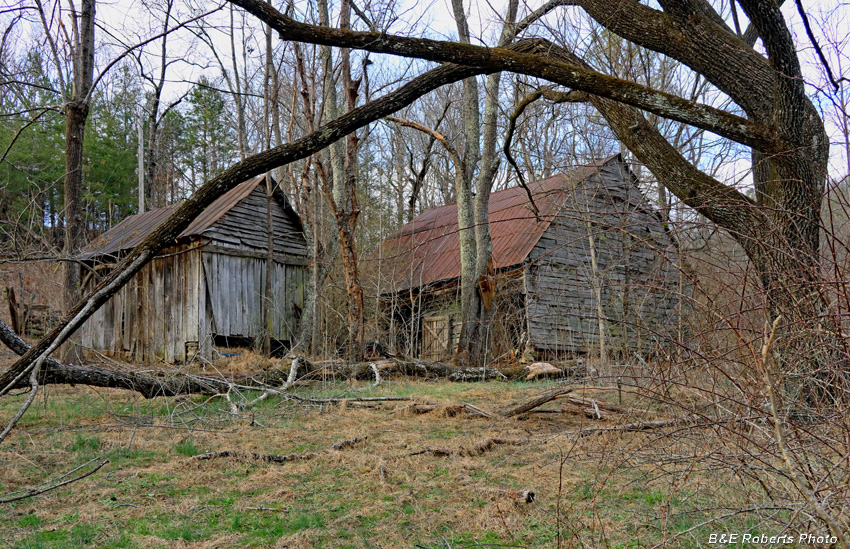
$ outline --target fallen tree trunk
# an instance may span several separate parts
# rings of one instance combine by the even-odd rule
[[[463,368],[444,363],[399,359],[350,365],[316,366],[299,356],[293,360],[293,365],[297,363],[303,369],[273,370],[258,376],[249,374],[228,379],[178,374],[171,377],[161,377],[93,366],[80,366],[65,364],[47,356],[39,372],[38,381],[40,385],[63,384],[123,389],[136,392],[148,399],[160,396],[174,396],[192,394],[212,395],[224,393],[234,386],[263,390],[274,388],[281,391],[291,386],[297,374],[300,379],[313,379],[324,376],[352,379],[371,379],[374,375],[373,365],[384,373],[396,373],[428,378],[442,378],[452,380],[475,381],[489,379],[505,379],[496,369]],[[31,347],[0,319],[0,340],[17,355],[24,355]],[[12,388],[23,389],[31,386],[26,378],[22,378]]]
[[[364,380],[375,378],[375,368],[379,371],[381,376],[394,374],[431,379],[444,379],[449,381],[468,382],[492,380],[508,380],[506,376],[498,370],[493,368],[465,368],[438,361],[427,361],[409,358],[395,358],[376,361],[351,364],[339,364],[309,365],[310,369],[302,375],[300,379],[311,379],[327,377]]]
[[[189,394],[201,394],[212,395],[227,391],[233,385],[231,381],[189,376],[177,376],[170,378],[164,378],[91,366],[79,366],[65,364],[47,356],[39,373],[38,381],[40,385],[58,384],[85,385],[98,387],[123,389],[137,392],[148,399],[160,396],[173,396]],[[0,340],[16,354],[23,356],[31,347],[19,337],[10,327],[0,320]],[[12,387],[16,389],[29,388],[29,382],[25,379],[21,379]],[[246,377],[245,384],[256,383]]]
[[[542,394],[525,401],[514,407],[502,413],[504,417],[509,418],[532,410],[562,395],[568,394],[574,391],[574,388],[563,387],[559,387],[555,389]]]
[[[608,419],[616,414],[625,414],[629,412],[628,408],[602,400],[597,400],[583,397],[573,394],[560,395],[555,398],[563,401],[561,412],[583,415],[588,418],[601,420]]]

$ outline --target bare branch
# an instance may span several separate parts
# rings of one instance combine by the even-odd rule
[[[27,128],[39,120],[38,119],[48,112],[54,112],[58,109],[55,107],[47,107],[42,109],[40,113],[35,116],[30,120],[16,132],[8,146],[0,158],[0,164],[5,160],[15,143],[26,128]]]
[[[456,63],[477,67],[483,72],[509,71],[539,77],[572,88],[631,105],[666,118],[692,125],[764,151],[787,151],[787,146],[775,132],[771,132],[765,127],[731,113],[649,88],[633,82],[605,75],[589,69],[549,57],[548,53],[555,45],[544,39],[525,40],[516,43],[519,48],[489,48],[454,42],[328,28],[301,23],[282,14],[267,3],[256,0],[231,0],[279,32],[283,39],[330,46],[345,47],[435,61]]]
[[[829,80],[832,84],[836,93],[840,87],[840,82],[848,80],[844,77],[836,79],[824,54],[813,32],[807,15],[802,5],[801,0],[795,0],[798,12],[801,17],[809,39],[818,55],[820,61],[827,73]]]
[[[87,93],[85,100],[86,104],[90,99],[92,94],[97,85],[110,69],[118,63],[125,57],[131,53],[147,44],[165,36],[181,28],[185,27],[191,23],[204,18],[223,9],[224,3],[215,8],[181,23],[175,26],[132,46],[113,59],[98,75],[94,80]]]
[[[440,142],[443,147],[444,147],[451,157],[456,169],[461,170],[463,169],[460,157],[456,149],[452,146],[444,135],[435,130],[415,122],[392,116],[389,116],[385,118],[402,126],[412,128],[424,133],[434,139]]]
[[[0,504],[4,503],[8,503],[25,499],[39,495],[81,480],[95,473],[108,463],[108,459],[101,462],[93,469],[79,476],[69,479],[45,487],[28,489],[19,495],[6,498],[0,500]],[[94,461],[94,459],[76,468],[70,472],[65,474],[62,478],[86,466]]]
[[[511,151],[511,145],[516,126],[516,122],[519,117],[531,103],[543,97],[555,103],[572,102],[584,102],[589,100],[588,95],[582,92],[557,92],[553,90],[544,88],[531,93],[522,99],[513,112],[509,117],[509,123],[503,147],[503,151],[508,161],[514,169],[518,177],[520,185],[525,190],[535,216],[538,216],[539,211],[534,201],[533,196],[530,190],[527,186],[525,179],[514,158]]]

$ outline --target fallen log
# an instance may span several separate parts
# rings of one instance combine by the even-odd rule
[[[557,388],[527,400],[504,412],[502,412],[503,417],[509,418],[532,410],[554,399],[559,396],[568,394],[574,391],[574,388],[562,387]]]
[[[160,396],[175,396],[189,394],[202,394],[211,395],[226,391],[231,384],[225,380],[219,381],[207,378],[199,379],[186,376],[174,377],[169,379],[91,366],[80,366],[65,364],[47,356],[39,373],[38,381],[40,385],[58,384],[83,385],[108,388],[117,388],[137,392],[148,399]],[[0,340],[16,354],[23,356],[31,347],[19,337],[8,325],[0,320]],[[27,379],[22,379],[12,388],[21,389],[29,387]]]
[[[465,412],[473,415],[477,415],[486,418],[493,418],[492,414],[478,407],[467,403],[455,404],[444,404],[429,402],[423,403],[414,403],[401,409],[402,412],[411,412],[415,414],[424,414],[436,411],[440,411],[449,417],[453,417]]]
[[[525,378],[526,382],[540,377],[549,377],[553,376],[558,377],[563,375],[563,371],[550,363],[546,362],[538,362],[530,364],[526,368],[528,373]]]
[[[518,446],[526,444],[528,440],[518,440],[493,437],[484,440],[470,447],[461,446],[455,449],[440,447],[432,447],[426,446],[418,450],[397,457],[415,456],[427,454],[439,457],[460,456],[476,456],[481,455],[492,450],[499,445]]]
[[[601,420],[608,419],[613,415],[622,414],[629,412],[628,408],[602,400],[592,399],[573,394],[560,395],[555,398],[563,401],[562,410],[567,413],[572,413],[585,416],[591,419],[597,419]]]
[[[358,437],[353,439],[345,440],[336,443],[324,450],[317,452],[312,452],[297,454],[280,455],[274,454],[246,453],[226,450],[217,452],[208,452],[194,456],[189,459],[198,460],[206,460],[220,458],[230,458],[249,459],[271,463],[284,463],[292,461],[302,461],[312,459],[324,454],[330,453],[348,448],[366,440],[369,437]]]
[[[302,357],[295,357],[288,371],[272,370],[259,375],[246,375],[229,379],[178,374],[168,378],[89,365],[81,366],[62,363],[47,356],[39,372],[38,381],[40,385],[64,384],[123,389],[136,392],[147,399],[163,396],[170,397],[190,394],[213,395],[220,394],[235,386],[260,390],[276,387],[284,391],[295,382],[294,370],[304,369],[300,379],[315,377],[328,372],[334,377],[341,376],[358,379],[374,379],[373,365],[383,372],[395,372],[422,377],[472,380],[470,376],[474,375],[481,379],[483,369],[477,368],[467,369],[444,363],[413,360],[394,360],[377,363],[361,363],[352,365],[314,366]],[[23,356],[31,347],[0,319],[0,339],[11,351]],[[498,371],[488,367],[484,373],[484,379],[500,378]],[[14,384],[13,389],[27,389],[30,385],[25,377]]]

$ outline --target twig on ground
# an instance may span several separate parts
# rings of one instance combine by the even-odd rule
[[[519,440],[499,438],[495,438],[486,439],[468,448],[462,446],[455,449],[440,447],[432,447],[426,446],[418,450],[396,457],[396,459],[403,457],[427,454],[439,457],[458,456],[475,456],[483,454],[491,450],[500,445],[517,446],[527,444],[528,440]]]
[[[482,416],[486,418],[494,418],[493,414],[471,404],[464,402],[463,405],[466,409],[474,413]]]
[[[93,469],[79,476],[72,478],[47,486],[32,488],[26,490],[22,493],[15,496],[0,499],[0,504],[12,502],[36,496],[66,485],[79,481],[93,474],[110,462],[106,458]],[[58,478],[61,479],[81,469],[96,460],[91,460],[67,473]]]
[[[243,453],[229,450],[216,452],[209,452],[194,456],[189,459],[198,460],[206,460],[218,458],[235,458],[250,459],[272,463],[283,463],[293,461],[300,461],[312,459],[321,455],[344,449],[355,445],[366,440],[369,437],[358,437],[353,439],[340,441],[332,445],[323,451],[298,454],[279,455],[275,454]]]

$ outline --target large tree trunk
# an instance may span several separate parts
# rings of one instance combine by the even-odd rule
[[[359,140],[354,132],[345,138],[341,178],[342,187],[334,189],[328,196],[337,226],[347,289],[348,308],[348,359],[353,362],[359,361],[363,351],[364,326],[365,322],[362,286],[359,279],[358,258],[355,243],[355,230],[359,212],[356,194]],[[349,48],[343,48],[340,53],[342,78],[347,112],[354,111],[361,81],[352,79]],[[340,26],[343,30],[350,28],[351,2],[343,0],[341,7]]]
[[[456,166],[455,183],[455,192],[457,199],[457,207],[461,270],[460,274],[461,294],[461,311],[462,323],[458,347],[462,360],[470,360],[469,351],[477,341],[477,330],[480,302],[477,286],[477,269],[478,255],[475,220],[475,209],[472,187],[473,176],[480,157],[480,131],[479,94],[477,81],[474,77],[463,80],[463,106],[462,111],[465,140],[465,148]],[[460,43],[470,44],[469,31],[462,0],[451,0]],[[481,229],[489,231],[489,227]]]
[[[85,232],[82,203],[83,145],[89,108],[89,95],[93,81],[95,4],[95,0],[82,0],[78,24],[74,25],[75,41],[73,55],[73,87],[72,98],[65,106],[66,136],[64,198],[65,196],[65,232],[64,253],[66,257],[71,258],[77,255],[83,245]],[[80,281],[80,263],[66,261],[64,288],[64,307],[66,312],[72,309],[78,302],[81,296]],[[79,363],[83,361],[82,350],[73,342],[69,342],[64,353],[65,361],[71,363]],[[72,12],[71,17],[76,18],[77,14]]]
[[[456,179],[456,186],[461,253],[461,296],[463,324],[458,348],[469,363],[477,365],[486,365],[490,343],[490,331],[494,314],[495,279],[492,266],[492,244],[489,223],[489,200],[499,163],[496,154],[496,136],[501,72],[490,74],[487,82],[483,121],[480,114],[477,81],[472,78],[464,81],[464,103],[463,116],[466,135],[466,149],[463,161],[464,169],[463,179]],[[518,0],[510,0],[498,46],[503,47],[512,41],[515,35],[514,23],[517,15]],[[461,0],[453,0],[452,4],[460,41],[469,45],[469,32]],[[480,158],[481,164],[476,183],[476,194],[473,201],[471,186],[473,173]]]
[[[65,206],[65,233],[64,254],[69,258],[73,257],[80,251],[84,238],[84,228],[82,200],[83,142],[89,105],[72,102],[66,105],[66,170],[64,194]],[[65,266],[64,291],[64,307],[67,312],[80,300],[81,265],[74,261],[66,261]],[[76,343],[72,341],[65,347],[64,362],[76,364],[83,362],[82,351]]]

